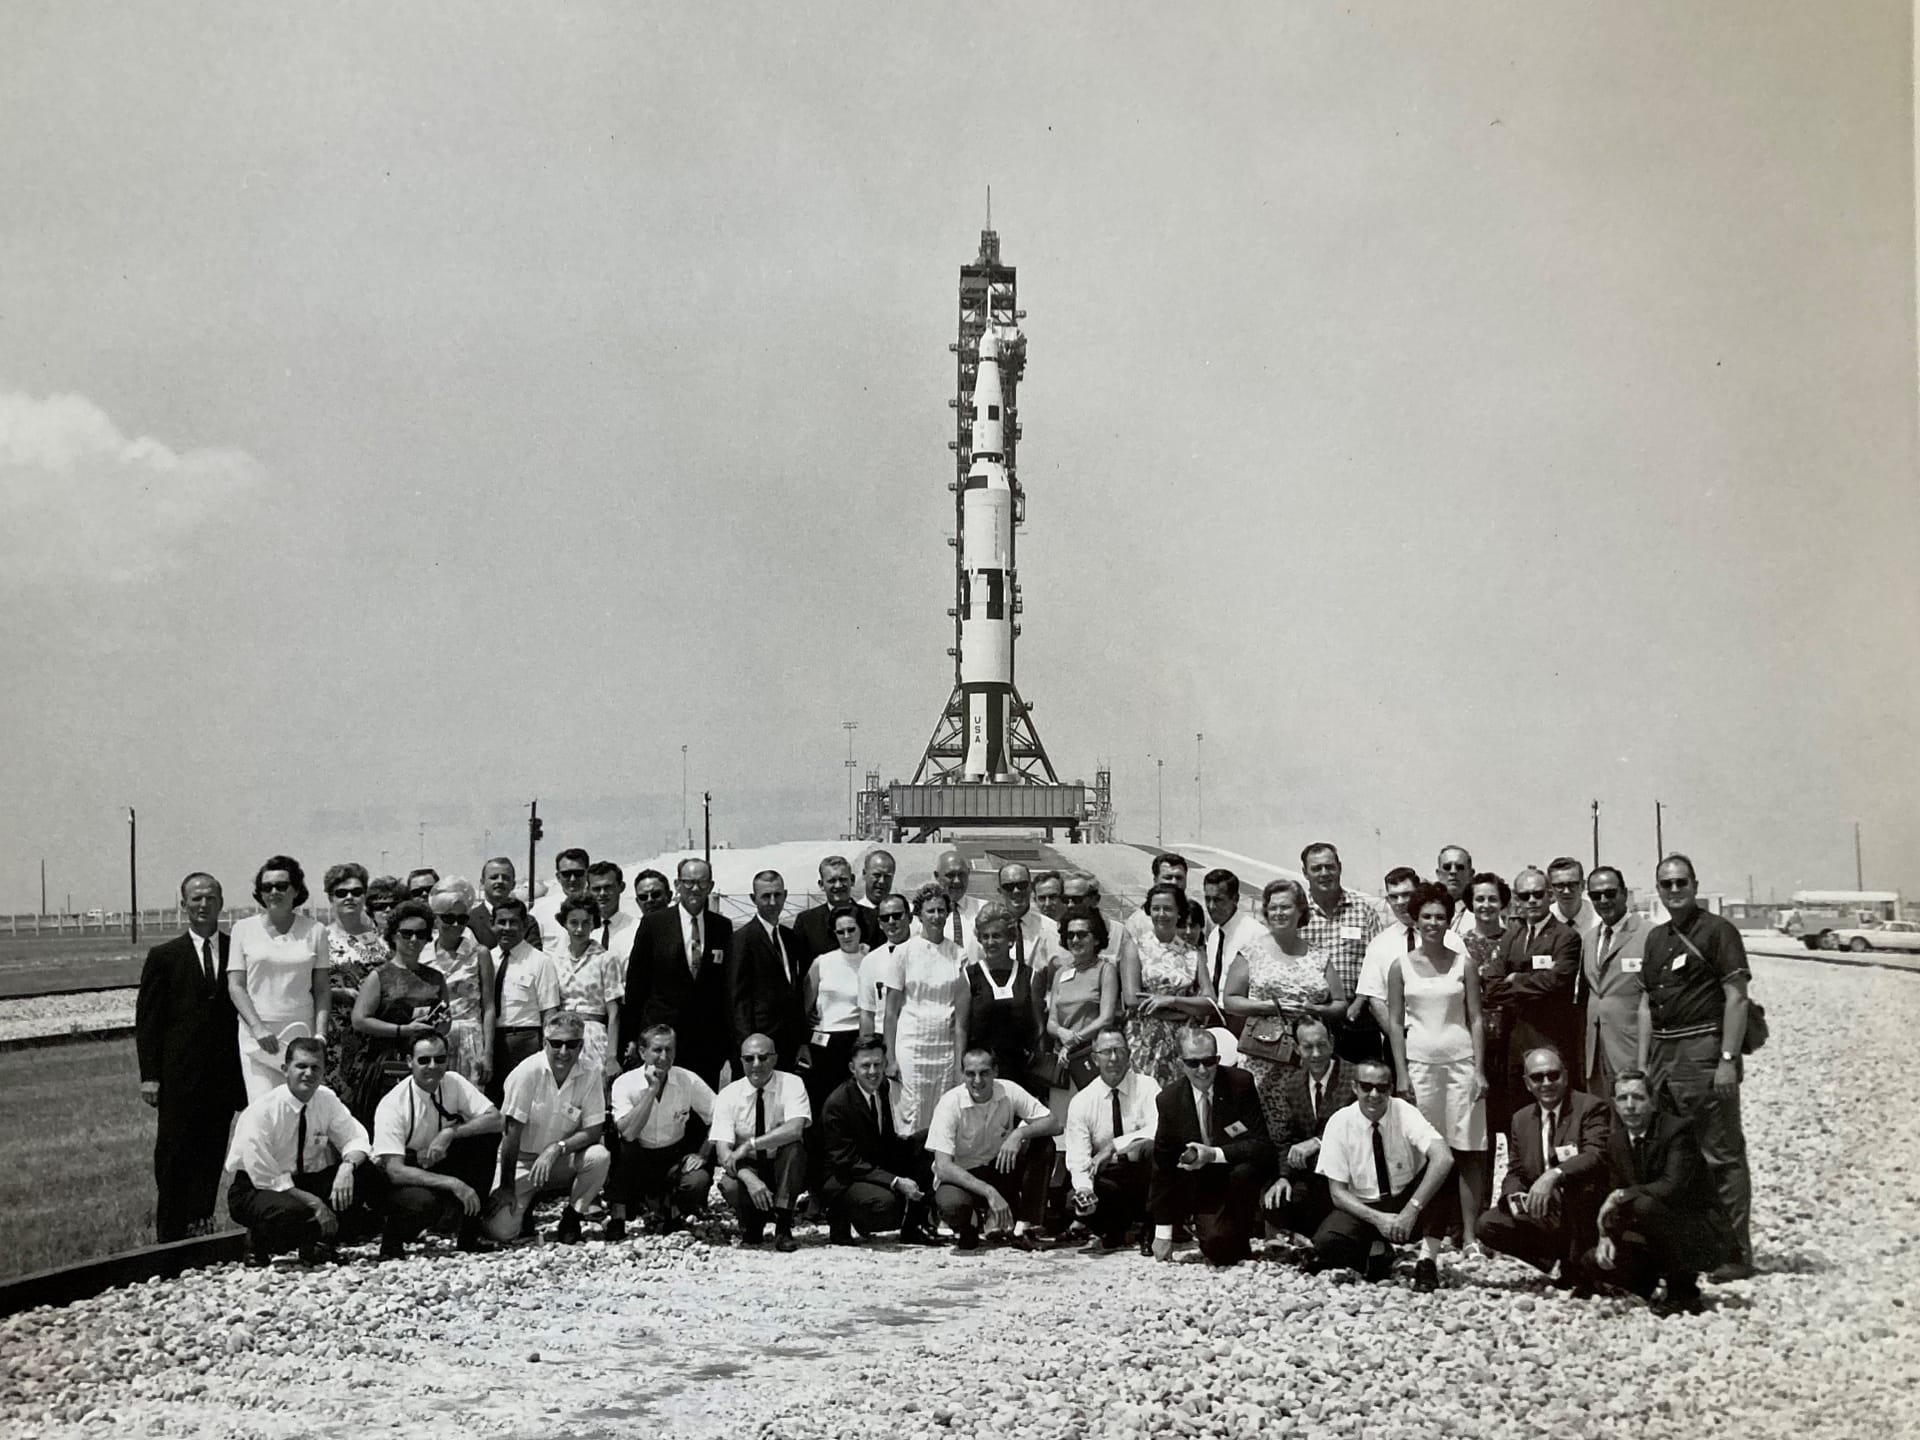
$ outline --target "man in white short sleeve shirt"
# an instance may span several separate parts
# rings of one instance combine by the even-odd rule
[[[497,1159],[498,1139],[504,1123],[499,1111],[469,1080],[448,1068],[448,1043],[442,1035],[431,1033],[414,1038],[409,1053],[409,1075],[382,1097],[375,1110],[371,1156],[383,1169],[391,1188],[385,1206],[380,1259],[404,1259],[405,1245],[451,1212],[458,1215],[458,1248],[473,1253],[487,1248],[479,1236],[478,1223]]]
[[[792,1232],[793,1211],[806,1177],[806,1152],[802,1137],[814,1117],[805,1084],[797,1075],[777,1070],[777,1050],[771,1037],[754,1033],[743,1042],[740,1056],[744,1077],[725,1086],[714,1100],[712,1131],[718,1180],[723,1196],[738,1218],[743,1245],[760,1244],[769,1218],[775,1225],[775,1249],[785,1254],[797,1248]]]
[[[1051,1137],[1060,1131],[1061,1121],[1051,1116],[1048,1107],[1015,1083],[996,1078],[994,1056],[987,1049],[971,1048],[961,1058],[962,1084],[946,1092],[933,1109],[925,1146],[933,1155],[936,1205],[964,1251],[977,1248],[983,1231],[1025,1251],[1040,1248],[1032,1236],[1044,1217],[1045,1193],[1056,1151]],[[1015,1198],[1011,1205],[1005,1195],[1010,1188]]]
[[[520,1234],[533,1235],[533,1201],[539,1196],[566,1191],[569,1197],[554,1234],[559,1243],[574,1244],[582,1240],[582,1214],[604,1186],[611,1164],[611,1154],[599,1141],[606,1113],[602,1076],[579,1064],[585,1025],[579,1016],[565,1011],[552,1015],[544,1024],[542,1052],[520,1063],[507,1078],[500,1109],[506,1121],[500,1148],[501,1187],[513,1196],[516,1209],[523,1207]]]
[[[1313,1236],[1317,1266],[1359,1269],[1370,1280],[1382,1280],[1392,1271],[1393,1247],[1420,1236],[1427,1250],[1416,1268],[1415,1289],[1430,1290],[1437,1288],[1436,1256],[1450,1217],[1445,1204],[1432,1204],[1443,1187],[1451,1194],[1452,1154],[1445,1140],[1413,1105],[1392,1095],[1394,1079],[1391,1067],[1381,1061],[1362,1061],[1353,1067],[1355,1103],[1338,1110],[1328,1119],[1321,1141],[1316,1173],[1326,1178],[1334,1208]]]
[[[671,1027],[659,1023],[640,1035],[641,1064],[613,1081],[610,1107],[619,1141],[612,1188],[613,1216],[606,1224],[610,1240],[624,1235],[626,1212],[637,1211],[648,1233],[669,1234],[706,1207],[714,1173],[705,1158],[707,1136],[715,1113],[716,1095],[696,1073],[674,1064],[677,1039]]]

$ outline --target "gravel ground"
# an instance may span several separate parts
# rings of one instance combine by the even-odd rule
[[[812,1242],[790,1257],[678,1237],[566,1249],[549,1244],[476,1259],[436,1248],[398,1265],[249,1271],[233,1265],[0,1322],[0,1431],[8,1434],[284,1436],[461,1426],[486,1435],[835,1437],[880,1431],[912,1437],[1275,1436],[1315,1433],[1359,1440],[1439,1440],[1453,1436],[1902,1436],[1920,1434],[1920,1174],[1920,1114],[1902,1097],[1877,1105],[1868,1081],[1897,1072],[1920,1019],[1920,983],[1905,974],[1757,961],[1774,1037],[1749,1073],[1746,1110],[1756,1178],[1757,1279],[1710,1290],[1707,1314],[1656,1321],[1637,1301],[1571,1301],[1511,1262],[1445,1258],[1439,1294],[1305,1276],[1274,1241],[1268,1259],[1216,1273],[1189,1257],[1165,1266],[1124,1255],[915,1252],[884,1244],[847,1252]]]
[[[91,993],[53,995],[0,1001],[0,1041],[134,1024],[137,987]]]

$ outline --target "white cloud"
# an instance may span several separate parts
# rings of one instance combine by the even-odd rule
[[[85,397],[68,394],[40,398],[0,390],[0,583],[40,583],[62,579],[91,579],[125,583],[149,578],[187,562],[201,532],[267,483],[264,467],[243,451],[219,448],[178,452],[151,436],[127,437],[104,411]]]

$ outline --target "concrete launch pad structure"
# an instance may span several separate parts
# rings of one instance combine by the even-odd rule
[[[1027,361],[1015,267],[1003,263],[990,216],[975,259],[959,270],[955,397],[955,476],[948,486],[955,498],[955,601],[948,613],[955,623],[954,686],[909,784],[882,785],[874,772],[860,798],[857,828],[863,839],[920,841],[955,829],[1041,830],[1050,841],[1061,830],[1070,841],[1111,839],[1110,773],[1102,766],[1093,784],[1061,781],[1033,722],[1032,709],[1016,684],[1015,659],[1023,605],[1016,558],[1017,533],[1025,521],[1026,499],[1018,468],[1018,388]]]

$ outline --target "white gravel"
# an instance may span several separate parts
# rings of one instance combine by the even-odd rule
[[[461,1257],[439,1248],[399,1265],[257,1272],[233,1265],[0,1322],[0,1434],[294,1436],[326,1431],[545,1436],[890,1437],[1335,1436],[1347,1440],[1448,1440],[1451,1436],[1896,1437],[1920,1434],[1920,1116],[1894,1084],[1920,1021],[1920,981],[1902,974],[1761,960],[1755,963],[1774,1038],[1751,1068],[1745,1097],[1756,1184],[1757,1279],[1710,1290],[1708,1314],[1657,1321],[1634,1301],[1571,1301],[1510,1262],[1446,1259],[1438,1295],[1310,1277],[1277,1258],[1218,1273],[1190,1260],[1159,1266],[1135,1256],[837,1250],[816,1241],[791,1256],[710,1246],[688,1237]]]
[[[0,1041],[133,1025],[138,987],[106,991],[0,1000]]]

